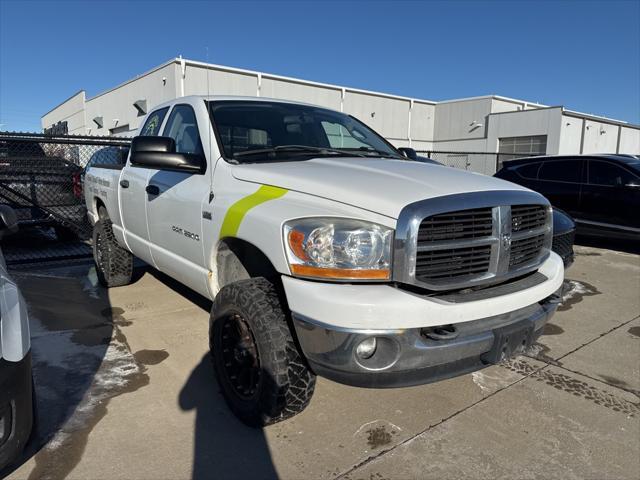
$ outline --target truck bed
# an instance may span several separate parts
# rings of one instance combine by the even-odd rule
[[[118,183],[120,178],[122,167],[111,166],[90,166],[86,172],[84,183],[84,191],[89,218],[92,224],[98,220],[98,209],[101,203],[106,208],[109,213],[110,218],[117,230],[121,231],[121,225],[122,225],[118,200]]]

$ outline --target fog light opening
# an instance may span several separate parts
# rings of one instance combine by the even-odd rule
[[[377,342],[376,337],[371,337],[364,340],[357,346],[356,351],[356,355],[361,359],[368,359],[372,357],[376,351],[377,347]]]

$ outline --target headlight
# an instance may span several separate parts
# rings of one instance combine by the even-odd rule
[[[391,268],[391,248],[393,237],[393,230],[377,224],[358,220],[337,218],[307,218],[286,222],[284,229],[284,241],[291,271],[294,275],[303,277],[344,280],[389,280]]]

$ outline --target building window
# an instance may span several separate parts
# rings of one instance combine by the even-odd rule
[[[499,154],[498,169],[502,168],[502,162],[519,158],[546,154],[547,140],[547,135],[535,136],[499,138],[499,147],[498,152]]]

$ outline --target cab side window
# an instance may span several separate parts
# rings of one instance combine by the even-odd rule
[[[580,183],[582,175],[582,160],[551,160],[543,162],[543,163],[538,174],[538,180],[576,183]]]
[[[203,149],[196,120],[195,112],[190,105],[176,105],[171,112],[163,132],[163,135],[174,139],[176,146],[176,153],[186,153],[203,155]]]
[[[151,113],[145,122],[140,132],[140,136],[155,136],[159,135],[159,131],[165,116],[169,109],[169,107],[164,107],[166,108],[159,109]]]
[[[593,160],[589,162],[589,184],[593,185],[612,186],[620,186],[635,182],[637,180],[634,175],[619,166],[606,162]]]
[[[538,177],[538,171],[540,167],[540,162],[524,165],[516,168],[516,171],[522,178],[536,180]]]

